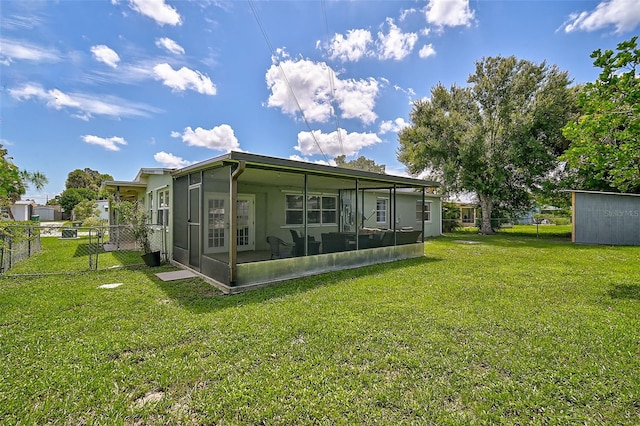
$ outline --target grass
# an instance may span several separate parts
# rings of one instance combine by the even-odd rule
[[[108,252],[104,251],[101,244],[97,244],[95,236],[91,239],[86,235],[81,235],[77,238],[64,239],[54,236],[41,236],[41,252],[12,266],[8,273],[12,275],[34,273],[57,273],[86,271],[90,269],[90,253],[99,253],[98,262],[98,268],[103,269],[111,267],[135,264],[142,262],[139,251],[133,250],[124,250]],[[94,254],[92,262],[96,262]],[[94,264],[91,269],[96,269]]]
[[[197,278],[165,283],[153,276],[158,270],[141,267],[64,276],[5,278],[0,280],[0,423],[9,424],[426,424],[637,424],[640,410],[640,247],[573,246],[565,236],[551,233],[535,238],[535,228],[517,227],[490,237],[458,232],[425,243],[426,257],[302,279],[236,296],[223,296]],[[97,288],[105,283],[123,283],[115,289]]]

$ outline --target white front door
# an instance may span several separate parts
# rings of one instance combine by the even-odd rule
[[[206,193],[205,197],[207,221],[206,224],[206,232],[205,251],[211,253],[216,253],[227,252],[229,248],[229,210],[228,208],[229,198],[227,194]],[[255,208],[255,201],[254,196],[239,194],[237,202],[237,229],[236,242],[238,251],[255,250],[254,216]]]

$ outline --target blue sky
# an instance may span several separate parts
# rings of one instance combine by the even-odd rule
[[[43,172],[51,181],[41,194],[29,189],[26,197],[41,202],[62,192],[68,172],[87,167],[113,175],[116,180],[131,180],[141,167],[180,167],[234,150],[323,163],[343,153],[349,160],[363,155],[387,166],[388,173],[404,174],[404,166],[396,160],[398,129],[407,124],[412,101],[427,96],[436,83],[465,85],[477,59],[499,55],[558,65],[578,83],[596,80],[598,72],[589,56],[594,49],[615,49],[616,44],[637,34],[640,22],[640,0],[566,1],[477,1],[455,0],[402,1],[222,1],[207,0],[0,1],[0,140],[21,169]]]

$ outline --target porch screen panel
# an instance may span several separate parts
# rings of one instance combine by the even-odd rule
[[[173,238],[173,244],[178,247],[185,249],[187,249],[188,239],[188,213],[187,209],[188,203],[188,179],[187,175],[182,177],[178,177],[174,182],[174,202],[172,219],[173,221],[173,229],[174,233]]]

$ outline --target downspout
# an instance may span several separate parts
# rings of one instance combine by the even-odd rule
[[[244,171],[246,167],[246,162],[241,160],[238,163],[235,169],[232,169],[230,183],[230,195],[229,218],[229,281],[231,285],[236,281],[237,267],[237,199],[238,195],[237,190],[237,181],[239,177]]]

